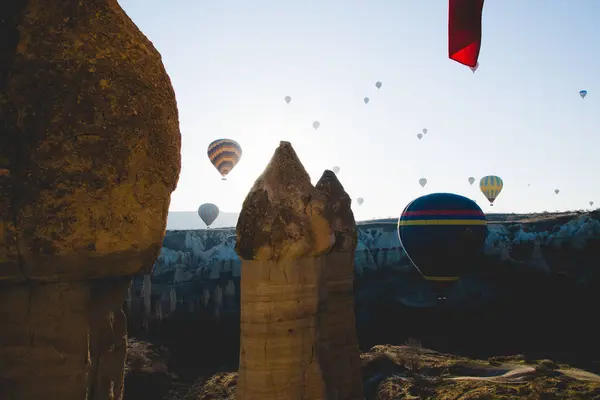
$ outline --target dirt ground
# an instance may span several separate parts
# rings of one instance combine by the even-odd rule
[[[409,399],[462,400],[484,400],[519,399],[542,400],[568,399],[581,400],[600,400],[600,375],[548,360],[530,360],[518,355],[510,357],[496,357],[485,360],[478,360],[441,353],[421,347],[417,341],[411,341],[403,346],[377,345],[361,355],[363,380],[365,384],[365,398],[376,400]],[[201,400],[234,399],[237,374],[231,367],[220,371],[196,371],[195,375],[189,371],[178,371],[176,364],[171,366],[168,349],[146,342],[130,339],[126,375],[125,400]]]

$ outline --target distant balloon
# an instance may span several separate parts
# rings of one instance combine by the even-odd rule
[[[427,185],[427,180],[426,178],[422,178],[420,179],[419,180],[419,184],[423,187],[425,187],[426,183]]]
[[[378,80],[375,84],[375,86],[378,88],[376,89],[380,89],[382,87],[382,83],[379,81]]]
[[[367,104],[369,103],[370,99],[367,97],[364,98],[364,103]]]
[[[555,191],[554,191],[557,196],[560,192],[560,190],[559,189],[555,189]]]
[[[418,132],[417,136],[419,140],[421,140],[423,136],[423,134],[419,133]]]
[[[475,202],[465,197],[456,194],[446,193],[435,193],[417,198],[407,205],[400,217],[398,223],[398,234],[401,244],[410,260],[425,279],[433,285],[439,299],[444,299],[447,291],[460,277],[476,266],[482,253],[487,233],[487,221],[483,212]]]
[[[472,186],[475,181],[475,178],[474,177],[470,177],[469,176],[468,181]]]
[[[210,203],[206,203],[199,206],[198,213],[200,217],[207,226],[208,228],[213,223],[218,216],[220,211],[218,207],[214,204]]]
[[[502,190],[503,186],[503,182],[501,178],[497,176],[486,176],[480,179],[480,190],[488,200],[490,202],[490,206],[493,206],[493,203]]]
[[[237,164],[241,158],[242,154],[241,146],[235,141],[230,139],[219,139],[210,143],[207,150],[207,154],[211,162],[222,176],[222,180],[226,180],[226,176]]]
[[[357,198],[357,202],[359,206],[363,204],[364,200],[362,197],[358,197],[360,198]]]
[[[320,126],[320,122],[318,121],[314,121],[312,125],[315,130],[317,130]]]
[[[479,66],[479,62],[477,62],[475,66],[476,67],[469,67],[472,71],[474,73],[476,72]]]
[[[590,206],[593,206],[594,204],[593,200],[592,202],[591,200],[589,203]]]
[[[340,167],[338,166],[334,166],[332,170],[336,175],[340,172]]]
[[[586,97],[588,92],[586,91],[588,90],[581,90],[579,93],[579,94],[583,100]]]
[[[291,101],[293,99],[289,96],[285,96],[284,99],[284,100],[288,105]]]
[[[423,128],[422,131],[423,134],[426,135],[428,131],[428,129],[427,128]]]

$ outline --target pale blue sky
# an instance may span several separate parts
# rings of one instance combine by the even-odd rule
[[[590,199],[599,204],[600,140],[600,0],[486,0],[479,70],[475,73],[447,58],[447,0],[194,0],[120,0],[121,5],[161,53],[178,99],[182,137],[182,173],[171,203],[171,211],[194,210],[203,202],[214,202],[224,211],[238,211],[249,188],[264,168],[280,140],[290,140],[315,183],[324,169],[340,165],[339,178],[352,198],[365,197],[363,206],[353,205],[357,219],[397,216],[409,201],[424,193],[450,191],[475,198],[485,211],[518,212],[588,208]],[[244,155],[225,183],[207,159],[206,147],[215,138],[231,138],[242,144]],[[476,185],[470,187],[466,179],[495,173],[503,178],[505,187],[491,209]],[[430,131],[420,142],[415,136],[424,127]],[[422,190],[417,181],[423,176],[430,182]],[[583,88],[590,92],[584,101],[577,93]],[[312,121],[320,120],[320,130],[314,131]],[[287,94],[293,98],[289,106],[282,100]],[[377,80],[384,83],[379,91],[374,87]],[[366,95],[372,99],[367,106],[362,101]]]

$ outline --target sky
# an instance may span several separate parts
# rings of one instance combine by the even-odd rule
[[[363,206],[352,203],[357,220],[397,217],[410,200],[432,192],[453,192],[473,198],[485,212],[538,212],[589,208],[589,200],[600,204],[600,185],[595,182],[600,169],[600,24],[600,0],[487,0],[484,6],[482,46],[477,73],[447,58],[447,0],[251,0],[120,0],[121,6],[161,53],[177,97],[182,138],[182,168],[178,186],[171,199],[171,211],[196,210],[201,203],[213,202],[223,211],[238,212],[247,193],[268,162],[280,140],[290,141],[315,184],[324,170],[340,166],[338,177],[351,198],[364,197]],[[233,138],[244,148],[241,160],[224,182],[207,158],[207,144],[218,138]],[[496,174],[504,180],[504,188],[491,208],[478,188],[479,177]],[[429,131],[420,141],[416,136],[424,127]],[[429,181],[424,189],[417,183],[423,176]],[[585,100],[578,95],[581,89],[589,90]],[[478,180],[472,187],[467,181],[470,175]],[[316,119],[322,125],[316,131],[311,126]],[[288,95],[293,98],[289,106],[283,99]],[[376,80],[384,83],[379,91],[375,86]]]

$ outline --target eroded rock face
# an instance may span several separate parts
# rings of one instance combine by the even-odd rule
[[[488,216],[496,223],[489,225],[489,233],[485,244],[486,264],[481,271],[489,269],[494,265],[526,274],[532,273],[550,277],[566,277],[586,287],[600,284],[600,271],[596,266],[600,259],[600,212],[576,214],[565,215],[550,215],[540,223],[541,217],[533,215],[522,221],[502,221],[495,215]],[[161,252],[154,267],[152,279],[152,310],[161,302],[165,317],[178,310],[189,310],[192,305],[199,311],[207,309],[201,300],[203,292],[213,293],[218,287],[235,286],[237,294],[230,295],[237,305],[231,309],[225,301],[222,313],[239,313],[239,296],[240,260],[235,252],[236,238],[234,228],[204,230],[167,231]],[[387,295],[399,302],[421,307],[436,304],[427,300],[428,285],[419,277],[400,244],[394,219],[372,222],[362,222],[357,225],[358,240],[354,257],[354,268],[358,290],[355,300],[361,310],[363,305]],[[458,285],[453,295],[452,304],[459,306],[480,304],[501,294],[482,286],[488,279],[493,283],[497,278],[498,270],[492,275],[477,276],[477,280],[466,280]],[[142,314],[141,276],[132,292],[132,302],[136,314]],[[393,291],[385,289],[391,275],[399,279]],[[342,226],[336,226],[336,248],[345,240],[338,233]],[[175,290],[178,301],[173,308],[170,304],[170,294]],[[214,308],[212,297],[208,295],[207,302],[208,308]],[[363,290],[373,291],[373,296],[362,295]],[[472,293],[482,293],[481,297],[473,298]],[[352,244],[352,236],[346,236]]]
[[[319,314],[327,301],[327,288],[324,279],[325,260],[322,255],[334,245],[334,232],[324,214],[327,205],[324,197],[311,185],[310,178],[289,142],[281,142],[263,173],[258,178],[245,199],[236,230],[237,240],[236,251],[242,260],[239,377],[235,398],[243,400],[261,399],[320,400],[327,398],[326,382],[322,368],[324,348],[328,346],[326,340],[321,334],[322,328]]]
[[[125,326],[121,306],[132,275],[142,270],[150,271],[162,244],[171,192],[175,189],[180,169],[180,139],[176,99],[158,52],[114,0],[74,1],[28,0],[3,0],[0,8],[0,196],[0,314],[4,328],[0,330],[0,397],[9,394],[15,398],[107,399],[121,397]]]
[[[6,20],[19,33],[15,47],[7,52],[13,63],[4,67],[0,96],[0,119],[4,120],[2,128],[3,192],[2,203],[11,205],[3,215],[4,233],[0,280],[39,279],[53,281],[134,274],[153,261],[160,249],[171,192],[175,187],[180,168],[180,137],[175,96],[158,52],[114,1],[60,2],[45,0],[29,0],[21,13],[14,13]],[[16,7],[22,0],[4,0]]]

